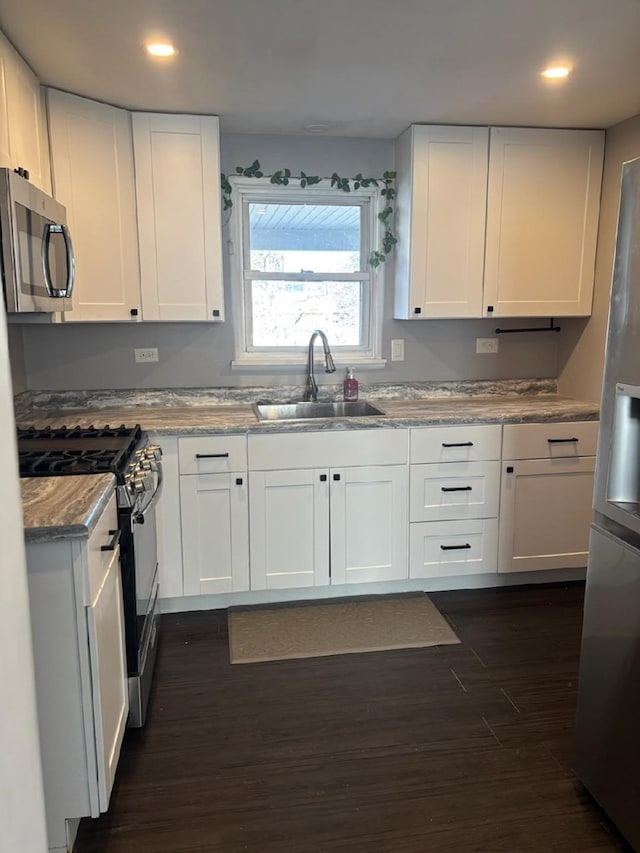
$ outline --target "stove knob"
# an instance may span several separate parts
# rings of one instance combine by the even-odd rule
[[[149,445],[147,448],[147,457],[156,460],[160,460],[163,454],[162,449],[159,445]]]
[[[159,470],[155,460],[144,459],[140,464],[141,469],[146,472],[149,471],[155,471]]]
[[[135,494],[141,494],[149,489],[149,485],[147,479],[144,475],[136,475],[133,479],[132,484]]]

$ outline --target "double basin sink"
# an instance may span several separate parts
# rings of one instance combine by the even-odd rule
[[[385,415],[382,411],[365,401],[356,402],[302,402],[275,404],[269,404],[253,403],[253,409],[259,421],[278,421],[324,419],[351,417],[376,416]]]

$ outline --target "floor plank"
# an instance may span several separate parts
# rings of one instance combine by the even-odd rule
[[[355,853],[465,853],[469,851],[624,851],[630,849],[581,786],[572,770],[574,722],[583,589],[577,585],[436,593],[431,597],[461,638],[462,645],[230,666],[224,611],[166,615],[147,727],[127,732],[109,813],[96,820],[83,819],[75,853],[327,853],[334,850]]]

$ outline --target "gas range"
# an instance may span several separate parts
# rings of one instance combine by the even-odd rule
[[[162,454],[159,446],[149,444],[148,438],[139,425],[112,427],[108,425],[103,427],[51,427],[18,429],[19,468],[21,477],[59,476],[100,473],[114,473],[117,481],[117,499],[119,507],[138,508],[156,487],[158,464]]]
[[[129,681],[129,725],[137,727],[144,723],[159,633],[159,577],[157,555],[156,507],[162,491],[162,452],[159,446],[149,444],[148,437],[139,425],[113,427],[103,426],[18,429],[19,468],[21,477],[40,477],[108,473],[116,475],[120,558],[122,584],[125,640]]]

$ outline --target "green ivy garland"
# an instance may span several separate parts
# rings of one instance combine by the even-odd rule
[[[359,173],[353,178],[342,177],[335,172],[328,178],[323,178],[317,175],[308,175],[302,171],[294,176],[288,168],[278,170],[270,175],[264,175],[257,159],[249,167],[235,166],[235,175],[252,178],[268,177],[272,185],[286,186],[292,181],[298,181],[301,188],[318,184],[323,180],[331,180],[331,187],[347,193],[360,188],[381,187],[381,195],[385,197],[386,204],[383,210],[377,216],[383,226],[382,251],[373,250],[368,261],[374,269],[384,263],[398,241],[393,231],[393,204],[396,194],[394,184],[396,171],[384,171],[382,178],[366,177]],[[221,172],[221,186],[224,211],[230,211],[233,205],[232,194],[232,186],[227,175]]]

